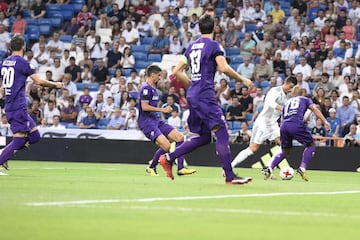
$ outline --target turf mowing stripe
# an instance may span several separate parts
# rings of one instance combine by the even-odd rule
[[[203,213],[201,212],[215,213],[213,212],[222,213],[230,213],[251,214],[277,216],[298,216],[319,217],[342,217],[360,219],[360,215],[337,214],[326,212],[312,212],[290,211],[272,211],[256,209],[237,209],[215,208],[198,208],[180,207],[160,206],[162,207],[144,206],[135,206],[116,206],[118,208],[129,210],[161,211],[178,212],[198,212]],[[73,208],[87,208],[104,209],[109,208],[113,209],[115,206],[96,205],[89,204],[87,205],[68,205],[62,207]]]
[[[76,205],[81,205],[101,203],[109,203],[132,202],[146,202],[169,201],[196,200],[213,199],[236,198],[262,197],[276,197],[281,196],[318,195],[333,195],[352,194],[356,194],[360,193],[360,190],[350,190],[348,191],[322,192],[293,192],[271,193],[240,194],[230,195],[225,195],[203,196],[194,196],[172,197],[161,197],[151,198],[129,199],[113,199],[85,200],[65,201],[43,202],[31,202],[25,203],[25,205],[32,206],[53,206]]]

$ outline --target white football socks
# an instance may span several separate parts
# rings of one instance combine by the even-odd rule
[[[245,149],[240,152],[235,158],[232,162],[232,164],[231,162],[232,168],[236,167],[236,166],[245,160],[250,156],[254,154],[250,149],[249,147]]]

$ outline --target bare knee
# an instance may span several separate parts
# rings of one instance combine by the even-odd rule
[[[176,130],[175,129],[169,133],[168,138],[173,141],[178,142],[183,142],[184,140],[184,136]]]
[[[254,143],[250,143],[249,148],[253,153],[257,152],[260,146],[259,144]]]

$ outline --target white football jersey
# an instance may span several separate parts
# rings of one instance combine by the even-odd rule
[[[283,106],[289,98],[285,92],[283,91],[282,86],[277,86],[279,87],[274,87],[269,90],[265,97],[263,110],[261,111],[259,115],[256,119],[254,123],[255,124],[257,124],[269,126],[278,125],[277,121],[280,117],[282,113],[274,108],[278,105]]]

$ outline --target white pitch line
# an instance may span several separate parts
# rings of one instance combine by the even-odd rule
[[[242,194],[226,195],[200,196],[193,196],[171,197],[162,197],[150,198],[128,199],[102,199],[86,200],[64,201],[42,202],[29,202],[24,205],[31,206],[54,206],[77,205],[81,205],[103,203],[115,203],[128,202],[132,203],[139,202],[147,202],[170,201],[195,200],[214,199],[237,198],[265,197],[293,196],[318,195],[335,195],[352,194],[356,194],[360,193],[360,190],[351,190],[347,191],[323,192],[291,192],[269,193]]]
[[[94,169],[92,168],[82,168],[64,167],[37,167],[12,167],[11,170],[83,170]],[[96,168],[96,170],[112,171],[119,170],[123,170],[120,168]]]
[[[116,206],[118,208],[128,210],[154,211],[175,212],[196,212],[205,213],[203,212],[212,213],[225,213],[261,215],[280,216],[295,216],[318,217],[335,217],[337,218],[342,217],[356,219],[360,219],[360,215],[338,214],[331,213],[327,212],[315,212],[293,211],[273,211],[257,209],[237,209],[215,208],[197,208],[165,206],[133,206],[126,205],[128,206]],[[113,209],[115,206],[96,205],[90,205],[68,205],[62,207],[88,208],[105,209]]]

